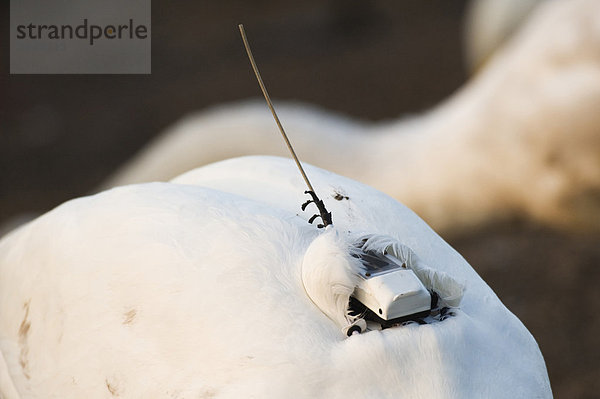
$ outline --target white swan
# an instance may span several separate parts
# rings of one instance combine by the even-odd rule
[[[523,29],[488,63],[487,68],[455,95],[438,107],[422,116],[387,123],[371,124],[354,120],[306,106],[290,104],[276,104],[282,120],[300,157],[308,162],[369,184],[400,200],[414,210],[437,229],[458,229],[491,219],[512,216],[526,216],[543,223],[574,228],[600,228],[600,114],[597,110],[600,99],[600,2],[593,0],[550,1],[538,7]],[[220,106],[186,118],[166,132],[105,184],[104,188],[129,183],[169,179],[191,168],[229,157],[250,154],[269,154],[286,155],[268,111],[261,101]]]
[[[2,399],[75,398],[387,398],[517,398],[547,398],[552,396],[543,358],[533,337],[464,260],[411,211],[375,189],[308,165],[307,173],[333,215],[333,227],[321,231],[306,222],[309,215],[300,211],[303,183],[292,161],[280,158],[248,157],[217,163],[183,175],[171,183],[152,183],[126,186],[68,202],[4,237],[0,242],[0,391]],[[383,241],[407,245],[436,273],[443,273],[466,284],[466,293],[454,317],[424,325],[408,325],[346,337],[342,331],[346,309],[335,306],[341,296],[350,294],[339,287],[351,285],[357,270],[347,252],[354,235],[365,233],[390,236]],[[326,291],[338,294],[314,303],[306,293],[301,274],[314,261],[339,269],[309,282],[326,297]]]
[[[531,12],[544,0],[472,0],[467,4],[464,26],[464,41],[465,57],[467,65],[472,72],[483,66],[488,59],[515,33],[528,17]]]

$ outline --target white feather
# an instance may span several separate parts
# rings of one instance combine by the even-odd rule
[[[342,329],[354,321],[348,314],[349,299],[359,281],[359,273],[363,268],[361,263],[357,258],[350,256],[356,250],[348,239],[344,240],[337,230],[330,227],[312,242],[305,253],[302,265],[302,279],[304,287],[308,295],[318,308],[329,317]]]

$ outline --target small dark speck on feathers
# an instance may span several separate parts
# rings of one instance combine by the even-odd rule
[[[207,388],[204,392],[201,392],[199,398],[203,398],[207,399],[216,397],[217,393],[217,391],[211,388]]]
[[[28,358],[28,354],[29,350],[27,341],[29,332],[31,325],[30,321],[28,320],[30,307],[30,300],[25,302],[23,307],[24,307],[25,312],[23,320],[19,328],[19,339],[20,351],[19,362],[23,372],[24,376],[28,379],[30,379],[29,371]]]
[[[341,201],[345,199],[345,200],[349,200],[349,197],[341,194],[342,193],[337,192],[333,192],[335,193],[331,196],[336,200]]]
[[[135,309],[131,309],[123,315],[123,324],[131,324],[134,320],[136,316],[137,313]]]
[[[30,322],[28,321],[29,309],[30,302],[26,302],[24,305],[25,314],[21,324],[19,328],[19,336],[24,339],[26,339],[30,328]]]
[[[109,383],[108,379],[105,379],[105,382],[108,390],[112,396],[117,396],[119,395],[117,391],[116,387],[113,386]]]

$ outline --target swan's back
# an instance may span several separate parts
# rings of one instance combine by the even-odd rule
[[[0,348],[6,364],[0,368],[0,394],[6,398],[157,398],[322,397],[335,398],[552,397],[544,362],[535,340],[515,316],[510,313],[461,256],[452,249],[410,210],[376,190],[314,167],[306,167],[311,180],[333,214],[334,228],[322,231],[305,222],[311,213],[301,213],[302,181],[290,159],[251,157],[222,162],[194,171],[170,183],[152,183],[122,187],[66,203],[6,237],[0,243]],[[467,290],[457,315],[440,322],[371,331],[346,338],[340,328],[313,303],[304,290],[301,275],[310,248],[318,239],[330,246],[323,258],[343,256],[352,233],[384,234],[411,247],[426,264],[465,283]]]

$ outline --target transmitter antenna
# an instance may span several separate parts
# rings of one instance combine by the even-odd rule
[[[305,194],[309,194],[312,198],[302,205],[302,211],[312,202],[316,205],[319,211],[319,215],[315,214],[309,220],[309,224],[313,222],[315,218],[320,217],[323,223],[318,225],[319,228],[325,227],[332,224],[331,213],[327,211],[322,200],[319,199],[314,190],[291,144],[277,115],[269,95],[262,79],[248,42],[243,25],[239,23],[238,27],[249,59],[253,70],[265,99],[278,127],[281,134],[305,182],[308,188]]]

